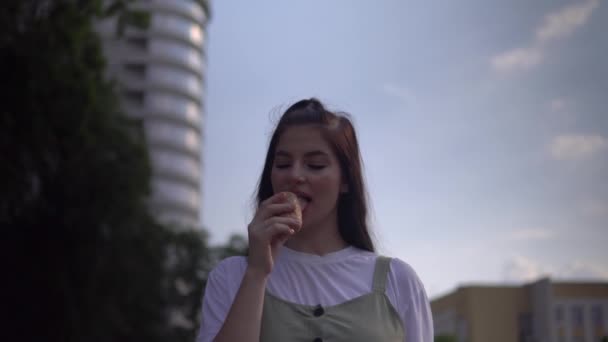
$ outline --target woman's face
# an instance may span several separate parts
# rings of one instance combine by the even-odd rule
[[[285,191],[290,191],[298,195],[302,210],[303,227],[320,225],[328,223],[337,222],[337,202],[340,192],[346,187],[341,182],[341,170],[337,158],[317,127],[309,125],[301,125],[288,127],[280,137],[277,144],[271,174],[271,182],[274,193]]]

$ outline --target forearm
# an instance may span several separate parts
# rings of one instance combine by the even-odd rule
[[[267,276],[261,273],[248,269],[245,274],[228,314],[219,332],[213,341],[217,342],[258,342],[260,334],[262,314]]]

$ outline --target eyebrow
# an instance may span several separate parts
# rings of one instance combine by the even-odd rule
[[[325,152],[320,150],[313,150],[315,151],[310,151],[305,153],[304,156],[307,157],[311,157],[322,156],[326,157],[330,156]],[[291,154],[287,152],[282,150],[278,150],[277,152],[276,150],[275,156],[278,156],[291,157]]]

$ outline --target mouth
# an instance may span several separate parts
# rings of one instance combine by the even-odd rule
[[[301,211],[304,212],[306,208],[310,203],[312,200],[310,196],[302,192],[295,191],[292,193],[296,194],[298,201],[300,205]]]

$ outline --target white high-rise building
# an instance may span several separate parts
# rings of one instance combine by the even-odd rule
[[[196,227],[201,226],[202,168],[202,152],[204,125],[204,104],[205,92],[204,79],[206,67],[205,53],[206,29],[209,17],[209,3],[205,0],[138,0],[131,4],[132,8],[147,11],[150,15],[150,25],[144,30],[128,27],[119,39],[116,34],[116,18],[105,20],[95,25],[101,37],[108,64],[107,69],[109,76],[115,79],[119,86],[123,108],[131,117],[139,118],[144,126],[152,164],[152,194],[149,200],[152,211],[161,222]]]

